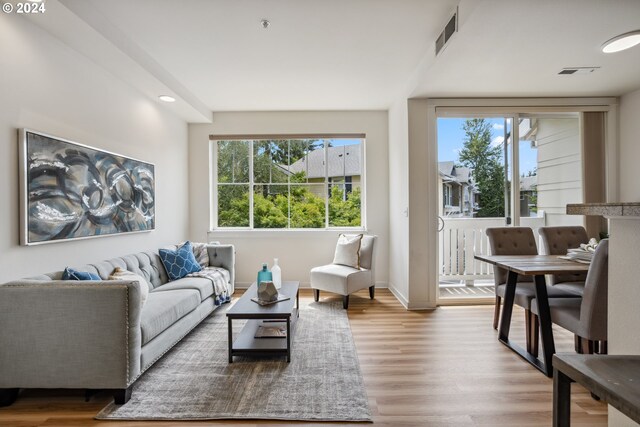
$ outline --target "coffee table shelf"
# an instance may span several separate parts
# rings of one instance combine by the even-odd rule
[[[227,313],[228,323],[228,333],[229,363],[233,363],[233,356],[264,356],[283,355],[287,357],[287,362],[291,361],[291,349],[293,329],[294,324],[299,315],[299,282],[288,281],[283,283],[279,293],[289,297],[290,299],[266,306],[262,306],[250,300],[257,294],[257,286],[254,282],[251,286]],[[280,338],[254,338],[259,325],[271,323],[275,320],[286,324],[287,336]],[[232,322],[235,319],[247,319],[247,322],[234,341],[233,337]]]

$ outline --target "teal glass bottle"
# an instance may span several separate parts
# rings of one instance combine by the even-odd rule
[[[261,270],[258,273],[257,277],[257,281],[256,283],[258,284],[265,281],[272,281],[272,275],[271,271],[268,270],[268,267],[266,263],[264,263]]]

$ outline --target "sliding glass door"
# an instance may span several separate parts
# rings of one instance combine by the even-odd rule
[[[488,254],[489,250],[486,229],[492,227],[521,225],[531,227],[537,237],[537,229],[542,226],[582,223],[580,217],[570,217],[564,214],[566,203],[578,203],[582,201],[581,149],[578,114],[546,115],[527,115],[515,113],[508,115],[441,115],[437,120],[438,181],[432,191],[438,191],[438,303],[443,304],[494,301],[493,268],[474,259],[475,254]]]

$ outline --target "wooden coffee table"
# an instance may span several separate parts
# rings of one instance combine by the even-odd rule
[[[289,297],[291,299],[265,306],[261,306],[250,299],[257,297],[257,286],[255,281],[251,286],[227,312],[228,324],[228,339],[229,363],[233,363],[233,356],[262,356],[283,355],[287,357],[288,363],[291,359],[292,332],[295,321],[299,316],[299,281],[288,281],[282,283],[279,293]],[[286,338],[258,338],[254,337],[259,326],[263,324],[267,325],[276,321],[286,322]],[[235,319],[247,319],[248,321],[234,341],[231,322]]]

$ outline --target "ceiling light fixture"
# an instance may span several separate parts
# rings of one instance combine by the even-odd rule
[[[263,29],[268,29],[271,24],[269,20],[265,19],[262,19],[261,21],[261,25]]]
[[[617,52],[628,49],[640,43],[640,30],[636,30],[623,34],[619,35],[609,40],[602,45],[602,51],[605,53],[610,53]]]
[[[160,95],[158,98],[162,101],[170,103],[174,102],[177,100],[173,97],[168,95]]]

